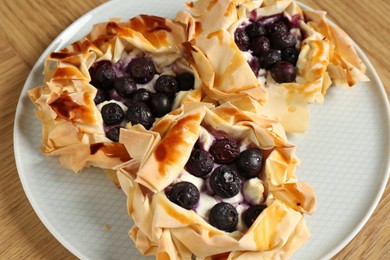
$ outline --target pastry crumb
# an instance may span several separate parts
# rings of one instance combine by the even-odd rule
[[[111,230],[111,226],[107,224],[103,226],[103,230],[107,231]]]

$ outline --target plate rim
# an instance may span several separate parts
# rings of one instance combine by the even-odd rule
[[[64,29],[46,48],[37,60],[30,72],[24,84],[19,97],[14,117],[13,137],[14,149],[14,155],[17,171],[22,184],[23,189],[29,202],[40,220],[46,228],[55,238],[62,245],[75,256],[81,259],[89,259],[84,254],[78,250],[66,239],[56,229],[47,218],[34,198],[28,185],[25,177],[21,172],[23,167],[20,159],[21,153],[19,149],[20,146],[18,136],[14,133],[18,133],[20,128],[18,119],[20,118],[23,104],[23,100],[26,96],[27,90],[31,88],[30,83],[35,72],[41,73],[37,70],[44,62],[49,53],[53,51],[61,45],[61,39],[69,32],[82,24],[82,26],[89,22],[89,17],[105,8],[123,0],[112,0],[99,5],[81,16]],[[364,216],[353,229],[349,230],[349,234],[344,238],[340,244],[336,246],[327,253],[319,258],[322,259],[329,259],[338,253],[354,239],[371,217],[382,198],[390,176],[390,148],[388,145],[386,148],[388,159],[383,175],[380,187],[370,207]],[[385,126],[390,130],[390,107],[387,94],[383,84],[376,70],[367,56],[356,42],[351,38],[354,46],[359,56],[362,60],[373,77],[370,82],[376,82],[377,91],[379,90],[381,101],[381,110],[387,115],[383,115],[387,120]],[[314,9],[309,6],[296,1],[303,9]],[[327,18],[330,24],[337,26],[337,24]]]
[[[348,235],[344,238],[340,244],[336,246],[323,256],[319,259],[329,259],[333,257],[338,253],[353,240],[356,236],[362,229],[371,217],[378,205],[383,195],[388,183],[390,176],[390,146],[387,145],[385,150],[388,158],[383,175],[380,187],[371,205],[366,213],[362,219],[358,223],[353,230],[350,231]],[[367,67],[367,71],[371,71],[370,72],[374,78],[370,80],[371,82],[375,80],[377,84],[376,89],[380,92],[380,96],[382,103],[380,106],[381,107],[381,111],[386,113],[385,118],[386,116],[387,122],[383,125],[386,125],[387,129],[390,130],[390,108],[386,92],[383,84],[377,72],[371,62],[361,48],[352,40],[355,48],[359,56]],[[334,23],[330,21],[333,25]],[[386,141],[389,143],[389,140]]]
[[[388,183],[390,178],[390,146],[386,146],[386,151],[388,159],[385,168],[385,173],[383,173],[383,178],[379,189],[372,204],[364,216],[350,232],[343,238],[341,243],[333,248],[329,252],[319,258],[322,259],[329,259],[333,257],[337,254],[351,242],[357,235],[367,223],[373,214],[383,196]],[[348,33],[341,27],[336,23],[327,17],[326,18],[330,25],[336,26],[345,32],[350,38],[355,48],[358,55],[366,66],[366,73],[368,70],[372,74],[373,78],[370,79],[370,82],[376,81],[377,85],[376,87],[379,91],[382,104],[381,107],[382,107],[381,111],[384,110],[386,114],[386,120],[387,118],[386,126],[389,131],[390,129],[390,109],[389,98],[386,93],[385,88],[382,81],[379,76],[375,68],[368,57],[362,49]],[[313,8],[307,5],[300,2],[301,1],[296,1],[303,9],[313,10]],[[387,140],[388,144],[390,140]]]

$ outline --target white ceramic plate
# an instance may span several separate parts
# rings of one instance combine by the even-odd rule
[[[294,259],[311,259],[330,258],[345,246],[359,231],[371,215],[380,199],[388,179],[389,171],[389,113],[388,102],[381,82],[372,66],[359,47],[358,52],[368,67],[368,74],[372,82],[358,85],[351,89],[335,87],[330,90],[323,105],[313,104],[310,126],[306,134],[289,136],[298,146],[298,155],[303,162],[297,173],[300,179],[309,182],[315,189],[318,200],[317,210],[313,216],[305,218],[312,233],[311,239],[294,255]],[[46,158],[37,150],[41,143],[41,126],[33,112],[34,108],[27,96],[27,90],[41,84],[44,58],[51,52],[60,49],[82,37],[90,31],[93,24],[105,21],[113,17],[129,18],[142,13],[164,16],[173,18],[177,11],[183,8],[183,1],[171,0],[162,1],[146,0],[140,1],[119,0],[108,2],[83,16],[64,31],[46,50],[35,65],[26,82],[20,97],[15,120],[14,143],[17,166],[24,189],[35,211],[52,234],[69,250],[78,257],[84,259],[144,259],[135,248],[127,233],[133,223],[127,216],[125,195],[112,184],[101,170],[90,169],[78,175],[62,169],[57,158]],[[104,225],[109,225],[111,230],[104,230]]]

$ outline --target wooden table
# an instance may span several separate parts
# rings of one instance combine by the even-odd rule
[[[49,1],[41,0],[32,1],[20,0],[0,0],[0,167],[1,171],[0,194],[0,259],[72,259],[76,258],[56,240],[40,221],[29,203],[20,183],[15,164],[13,153],[13,124],[15,111],[19,95],[25,81],[33,65],[44,50],[53,40],[60,33],[77,18],[105,1],[101,0],[86,0],[82,1],[66,0],[53,0]],[[318,1],[312,0],[304,0],[303,2],[315,8],[328,11],[329,17],[344,29],[362,48],[372,62],[383,82],[388,94],[390,93],[390,75],[387,71],[390,67],[390,34],[388,28],[390,21],[390,2],[386,0],[367,0],[351,1],[329,0]],[[390,259],[390,185],[388,185],[379,205],[366,225],[354,239],[337,255],[334,259]]]

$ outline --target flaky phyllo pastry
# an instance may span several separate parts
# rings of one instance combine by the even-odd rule
[[[303,132],[307,126],[309,115],[307,103],[317,102],[322,103],[329,87],[333,83],[337,85],[352,86],[361,81],[369,81],[364,74],[366,68],[358,56],[349,37],[339,28],[328,23],[325,16],[326,12],[307,10],[302,10],[293,0],[266,0],[262,1],[228,0],[215,1],[211,0],[200,0],[186,3],[187,11],[178,12],[177,19],[187,24],[193,50],[193,57],[199,61],[200,66],[209,68],[200,71],[201,77],[211,80],[206,89],[209,97],[221,103],[228,100],[244,109],[251,109],[263,115],[280,121],[287,132]],[[242,101],[236,102],[225,95],[237,92],[242,93],[244,89],[251,97],[260,102],[261,106],[256,102]],[[237,78],[236,73],[246,80],[241,89],[235,89],[235,85],[231,83]],[[268,98],[262,99],[257,94],[265,88],[268,93]],[[249,66],[242,65],[245,59]],[[253,82],[256,76],[258,83]],[[256,89],[257,95],[252,94]]]
[[[87,166],[93,166],[109,169],[130,159],[125,147],[118,141],[120,128],[140,124],[149,129],[157,119],[186,101],[199,101],[201,97],[199,77],[184,56],[185,49],[181,45],[188,37],[184,26],[169,19],[152,16],[142,15],[124,22],[112,21],[95,25],[90,34],[60,51],[52,53],[46,60],[44,84],[29,91],[29,96],[38,109],[36,113],[42,124],[43,140],[42,153],[59,157],[63,166],[77,172]]]
[[[289,257],[310,235],[303,217],[303,213],[311,213],[315,206],[315,196],[310,186],[296,179],[295,169],[299,161],[295,154],[296,146],[287,141],[283,128],[279,123],[250,112],[244,112],[229,103],[215,108],[208,104],[196,103],[186,103],[181,108],[167,115],[154,125],[153,131],[137,126],[121,130],[120,140],[125,146],[133,160],[119,166],[118,177],[122,188],[128,197],[128,211],[135,224],[129,234],[140,251],[146,255],[156,255],[158,259],[210,259],[215,256],[221,259],[284,259]]]

